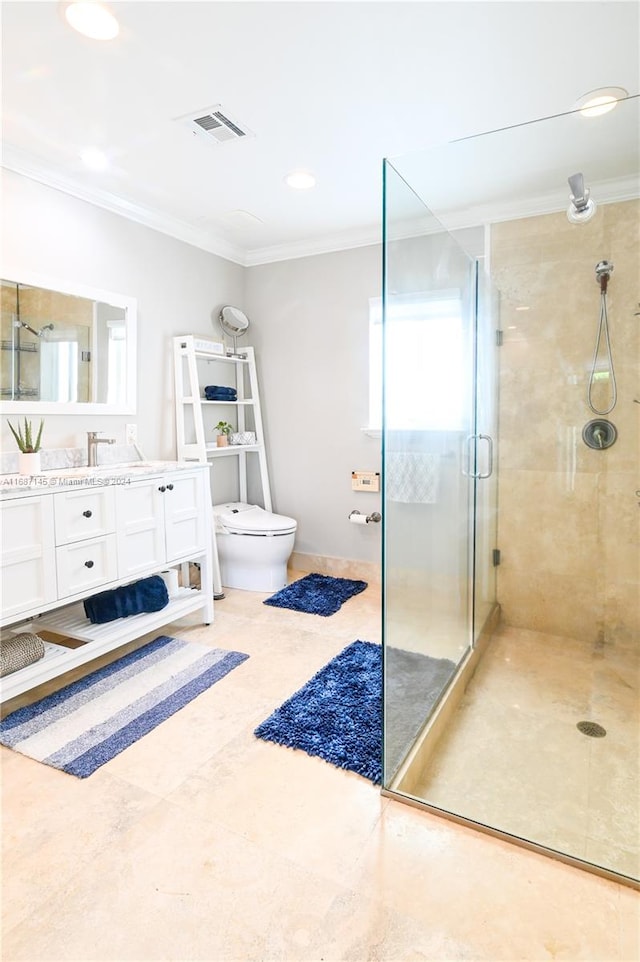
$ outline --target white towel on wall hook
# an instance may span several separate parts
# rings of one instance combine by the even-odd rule
[[[439,490],[440,468],[440,455],[422,452],[388,452],[386,459],[386,495],[389,500],[402,503],[437,503]]]

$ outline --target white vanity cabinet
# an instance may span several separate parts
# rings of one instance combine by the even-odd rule
[[[31,491],[24,496],[4,497],[0,501],[2,560],[2,614],[3,636],[18,631],[47,631],[82,643],[76,648],[48,644],[46,658],[0,679],[1,702],[190,613],[201,610],[205,625],[213,621],[212,555],[213,541],[208,466],[162,462],[160,468],[125,472],[111,483],[90,482]],[[84,598],[155,574],[168,566],[181,567],[184,585],[171,595],[168,605],[159,612],[143,613],[104,624],[91,624],[84,611]],[[186,580],[189,560],[200,566],[201,588],[193,590]]]
[[[53,503],[51,497],[44,495],[12,499],[2,504],[0,535],[2,579],[2,610],[3,620],[8,620],[57,600],[57,582]]]

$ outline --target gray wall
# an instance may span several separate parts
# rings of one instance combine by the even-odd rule
[[[251,341],[256,347],[275,510],[298,519],[297,551],[368,561],[380,561],[380,525],[356,526],[346,520],[352,508],[367,513],[380,508],[380,495],[351,492],[351,471],[356,470],[380,471],[380,441],[362,432],[368,421],[368,298],[381,296],[381,247],[373,246],[247,268],[245,304],[252,323]]]
[[[139,442],[147,458],[175,458],[175,425],[171,336],[192,332],[220,338],[220,328],[212,326],[211,317],[223,303],[242,303],[244,272],[242,267],[122,217],[6,170],[2,174],[3,199],[2,236],[2,273],[24,270],[137,298],[138,323],[137,416],[47,416],[42,447],[85,446],[87,430],[104,431],[124,443],[125,423],[137,422]],[[2,450],[13,450],[5,419],[2,420]]]
[[[87,430],[101,430],[124,442],[125,424],[136,420],[140,445],[148,458],[175,458],[175,440],[171,336],[190,332],[220,338],[220,328],[211,322],[223,304],[232,303],[246,310],[252,322],[247,341],[256,347],[274,509],[298,519],[297,551],[355,560],[380,561],[380,525],[360,527],[348,523],[348,514],[354,507],[365,513],[380,509],[380,496],[350,491],[352,470],[380,471],[380,441],[361,432],[368,422],[368,300],[381,292],[381,248],[377,246],[245,268],[22,176],[3,170],[2,273],[10,262],[14,274],[24,270],[138,298],[138,416],[47,416],[43,447],[85,446]],[[15,450],[2,418],[2,450]],[[215,500],[231,497],[221,476]]]

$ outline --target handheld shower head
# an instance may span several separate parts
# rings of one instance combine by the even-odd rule
[[[607,286],[614,268],[612,263],[605,260],[598,262],[595,269],[596,277],[596,282],[600,285],[601,293],[606,294],[607,290]]]
[[[584,180],[584,176],[580,171],[568,177],[568,182],[571,190],[569,207],[567,211],[567,218],[572,223],[584,223],[591,219],[595,213],[596,209],[596,205],[590,198],[590,190],[585,185]]]

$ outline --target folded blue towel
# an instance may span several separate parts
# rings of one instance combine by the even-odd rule
[[[219,394],[215,392],[205,392],[205,399],[209,401],[224,401],[228,403],[234,403],[237,401],[237,397],[223,394]]]
[[[237,396],[237,389],[228,386],[214,385],[207,385],[204,389],[205,393],[212,392],[229,395]]]
[[[99,593],[84,600],[84,606],[85,614],[93,624],[101,624],[140,613],[158,611],[166,607],[169,602],[168,592],[165,583],[161,577],[156,575],[118,588]]]

